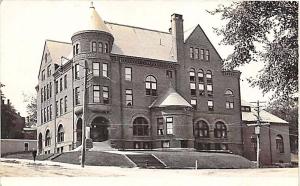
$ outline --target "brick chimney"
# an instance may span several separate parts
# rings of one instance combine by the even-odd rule
[[[184,45],[183,47],[184,42],[184,38],[183,23],[183,16],[175,13],[171,15],[171,31],[173,43],[173,51],[174,57],[180,64],[184,58]]]

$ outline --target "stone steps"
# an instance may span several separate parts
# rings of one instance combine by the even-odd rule
[[[155,157],[153,155],[149,154],[127,154],[126,156],[139,167],[144,168],[165,168],[165,165]]]

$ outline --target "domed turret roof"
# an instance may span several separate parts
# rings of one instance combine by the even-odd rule
[[[93,7],[93,2],[91,2],[90,11],[89,28],[87,29],[92,30],[97,30],[106,32],[110,33],[110,32],[106,25],[95,9],[94,5]]]

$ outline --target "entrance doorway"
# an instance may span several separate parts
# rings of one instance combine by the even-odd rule
[[[42,139],[42,133],[40,133],[38,139],[38,152],[41,153],[42,151],[42,142],[43,144]]]
[[[76,129],[77,146],[81,145],[82,143],[82,120],[80,117],[77,122]]]
[[[95,142],[100,142],[108,140],[108,126],[109,122],[106,118],[102,117],[98,117],[94,119],[91,124],[90,136],[94,143]]]

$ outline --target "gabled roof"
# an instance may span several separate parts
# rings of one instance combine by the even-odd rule
[[[260,117],[263,122],[275,123],[279,123],[288,124],[288,122],[268,112],[264,110],[261,110],[260,113]],[[254,108],[251,108],[251,112],[246,112],[242,111],[242,120],[246,122],[256,122],[257,118],[257,111],[254,110]],[[247,106],[254,107],[253,105],[243,100],[241,102],[241,106]]]
[[[49,51],[49,55],[51,56],[52,60],[53,63],[56,64],[60,65],[61,63],[61,56],[68,57],[70,53],[71,51],[72,53],[72,47],[71,43],[64,42],[51,40],[46,40],[46,45]]]
[[[170,87],[166,92],[166,93],[156,99],[150,106],[150,108],[157,107],[166,107],[170,106],[187,107],[192,107],[180,94],[175,91],[173,87]]]
[[[172,44],[172,36],[170,33],[147,29],[125,25],[117,24],[115,23],[105,22],[114,38],[114,43],[112,49],[112,53],[114,54],[130,56],[146,58],[174,62],[176,62],[173,51]]]

